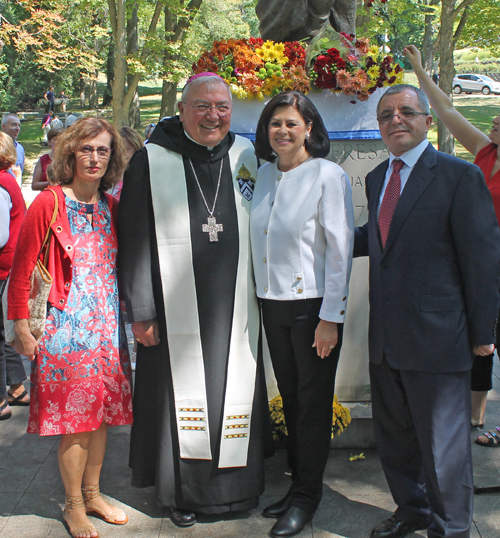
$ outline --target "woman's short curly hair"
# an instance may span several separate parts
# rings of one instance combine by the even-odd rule
[[[100,182],[101,190],[107,190],[120,179],[127,164],[122,140],[116,129],[107,121],[101,118],[90,117],[78,120],[58,137],[58,143],[53,158],[53,162],[50,166],[53,180],[62,185],[68,185],[72,183],[74,178],[76,161],[76,151],[102,133],[107,131],[111,136],[111,153],[106,171]]]
[[[12,166],[16,164],[17,158],[17,154],[12,137],[0,131],[0,171],[7,170]]]
[[[327,130],[319,113],[315,106],[306,96],[299,92],[293,91],[287,91],[279,94],[272,98],[266,105],[263,110],[259,119],[256,131],[255,150],[258,157],[270,162],[274,162],[277,157],[272,148],[269,142],[268,130],[270,121],[273,116],[275,109],[282,106],[289,107],[296,109],[308,126],[312,122],[312,126],[309,139],[305,139],[305,147],[308,153],[314,157],[326,157],[330,151],[330,143]]]

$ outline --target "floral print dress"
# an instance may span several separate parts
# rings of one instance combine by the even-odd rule
[[[28,433],[38,433],[43,436],[93,431],[99,428],[103,421],[112,426],[128,424],[132,422],[131,370],[124,327],[120,320],[119,300],[116,270],[117,240],[112,232],[110,211],[106,199],[103,195],[97,204],[79,203],[66,197],[66,209],[74,244],[73,275],[67,304],[63,311],[51,306],[47,317],[45,334],[39,344],[39,353],[32,364],[31,383],[31,401]],[[93,224],[88,221],[87,213],[93,213]]]

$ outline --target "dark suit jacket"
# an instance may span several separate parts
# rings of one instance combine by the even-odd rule
[[[429,144],[413,169],[402,193],[394,214],[385,249],[382,249],[377,219],[378,203],[388,165],[387,160],[369,173],[366,179],[369,219],[365,226],[356,229],[354,256],[370,255],[370,306],[369,351],[371,361],[379,365],[384,354],[390,366],[396,369],[435,372],[456,372],[470,369],[472,364],[472,346],[495,343],[494,332],[499,306],[500,272],[500,233],[491,198],[480,169],[476,166],[437,151]]]

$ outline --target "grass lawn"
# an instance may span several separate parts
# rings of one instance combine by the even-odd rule
[[[491,128],[491,120],[500,113],[500,96],[472,94],[473,95],[453,96],[454,103],[458,110],[470,121],[483,132],[487,134]],[[161,83],[157,81],[146,81],[139,86],[139,93],[141,104],[141,135],[143,135],[144,129],[149,123],[158,121],[161,102]],[[40,145],[39,140],[42,135],[41,120],[27,120],[22,122],[22,127],[19,140],[25,148],[27,161],[31,163],[36,161],[41,151],[45,149]],[[469,161],[473,161],[473,157],[457,142],[456,147],[456,155]],[[434,122],[429,135],[430,142],[437,148],[437,126]],[[72,99],[68,106],[68,110],[79,112],[81,111],[79,99]],[[416,84],[416,76],[412,73],[405,73],[405,83]],[[32,174],[32,165],[25,168],[25,178]],[[111,109],[101,110],[100,112],[107,117],[111,117]],[[99,96],[103,94],[105,84],[99,82]],[[91,114],[91,111],[83,111],[87,114]]]

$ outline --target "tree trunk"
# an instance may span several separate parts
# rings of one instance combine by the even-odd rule
[[[85,81],[83,77],[81,77],[79,81],[80,91],[80,105],[83,110],[85,107],[86,98],[85,95]]]
[[[433,14],[425,14],[425,25],[422,48],[422,63],[424,68],[427,73],[431,74],[432,69],[434,61],[434,53],[432,40],[433,36],[433,30],[432,26],[434,18]]]
[[[138,8],[136,3],[133,9],[130,16],[127,20],[127,55],[135,54],[138,50]],[[140,102],[137,90],[134,92],[132,100],[130,104],[128,118],[128,125],[135,129],[139,129],[141,127],[140,106]],[[127,77],[127,85],[129,89],[133,82],[133,75],[129,74]]]
[[[439,52],[440,58],[440,73],[439,86],[447,95],[451,96],[452,92],[452,83],[455,73],[453,53],[454,52],[453,41],[453,28],[456,16],[454,9],[455,0],[442,0],[442,4],[440,36]],[[454,138],[446,127],[442,122],[438,121],[438,149],[442,152],[455,155],[455,147]]]
[[[110,12],[110,19],[115,45],[115,52],[114,57],[115,61],[114,70],[114,77],[112,82],[113,100],[113,121],[115,128],[119,129],[123,126],[128,124],[128,115],[129,103],[125,104],[125,90],[127,70],[126,57],[126,20],[125,16],[126,4],[126,0],[108,0],[108,4]]]
[[[126,50],[126,0],[108,0],[110,22],[115,42],[115,68],[114,77],[112,85],[113,93],[113,121],[114,125],[117,129],[129,124],[129,110],[139,83],[141,75],[137,74],[132,75],[126,89],[127,77]],[[156,0],[155,8],[146,37],[145,42],[155,34],[157,23],[162,11],[165,0]],[[151,52],[147,46],[143,46],[140,56],[140,61],[143,63]]]
[[[93,110],[97,108],[98,102],[97,88],[98,70],[96,69],[93,77],[90,82],[89,101],[89,108]]]
[[[160,112],[160,119],[166,116],[174,116],[177,109],[176,105],[177,101],[177,83],[173,82],[168,82],[164,80],[162,88],[162,98]]]
[[[173,15],[168,6],[165,6],[165,32],[171,42],[176,42],[181,41],[185,32],[189,27],[193,18],[202,4],[202,0],[191,0],[187,6],[187,9],[191,14],[190,18],[182,18],[178,20],[176,16]],[[160,119],[165,116],[171,116],[175,114],[176,110],[176,95],[177,81],[168,81],[164,78],[162,88],[162,99],[160,111]],[[163,62],[163,68],[165,73],[169,73],[169,63],[176,58],[167,51],[165,51]]]
[[[114,52],[115,48],[113,39],[111,39],[108,48],[106,68],[106,72],[107,82],[103,97],[103,107],[109,106],[112,102],[112,81],[114,77]]]

